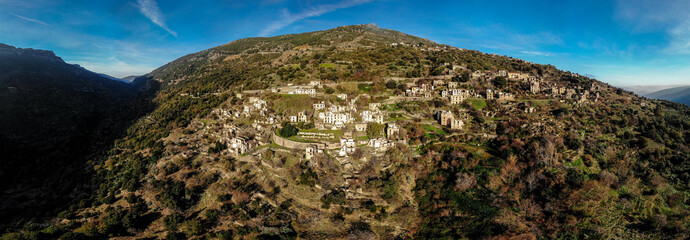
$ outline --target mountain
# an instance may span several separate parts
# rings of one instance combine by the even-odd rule
[[[679,86],[681,87],[676,87],[662,90],[653,92],[652,93],[644,94],[645,97],[656,99],[660,99],[667,100],[684,104],[690,106],[690,86]]]
[[[124,80],[126,82],[131,82],[135,80],[137,78],[141,76],[132,75],[130,76],[128,76],[121,79]]]
[[[122,79],[117,78],[106,74],[98,73],[93,72],[85,68],[78,64],[72,64],[75,66],[82,69],[82,70],[86,71],[91,72],[105,78],[116,81],[127,82],[132,82]]]
[[[110,76],[106,74],[101,74],[99,73],[100,76],[107,78],[111,80],[124,82],[128,83],[132,81],[130,80],[133,80],[133,78],[129,80],[123,79],[118,78]]]
[[[0,171],[0,198],[0,217],[5,221],[10,220],[9,216],[23,212],[30,216],[42,215],[46,209],[55,210],[81,185],[87,180],[88,176],[82,175],[84,162],[114,140],[136,116],[132,106],[139,99],[140,91],[131,85],[105,77],[87,70],[79,66],[66,63],[51,51],[17,48],[0,43],[0,154],[1,158]]]
[[[690,107],[670,102],[645,99],[585,76],[510,57],[457,48],[369,24],[342,27],[321,31],[264,38],[247,38],[182,57],[134,80],[132,87],[156,92],[147,99],[152,106],[111,143],[82,163],[89,180],[71,194],[71,203],[58,212],[29,221],[19,219],[3,225],[6,238],[19,238],[256,239],[582,239],[687,239],[690,220],[690,145]]]
[[[632,86],[622,86],[622,88],[626,90],[631,91],[641,96],[644,96],[653,92],[661,91],[662,90],[674,88],[684,86],[682,85],[634,85]]]

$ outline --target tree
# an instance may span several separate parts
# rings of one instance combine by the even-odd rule
[[[421,70],[419,68],[415,68],[407,72],[406,77],[410,78],[421,77],[422,75]]]
[[[505,77],[503,76],[499,76],[494,79],[493,83],[495,87],[501,89],[507,86],[507,81]]]
[[[194,236],[202,234],[205,230],[205,228],[201,221],[197,219],[193,219],[185,222],[183,224],[184,231],[188,238],[189,237]]]
[[[279,134],[283,137],[291,137],[297,135],[297,134],[299,130],[293,125],[291,124],[287,124],[280,130]]]
[[[386,82],[386,88],[390,89],[394,89],[397,88],[397,82],[393,80],[389,80],[391,81]]]
[[[470,73],[468,72],[463,72],[461,75],[460,82],[468,82],[470,79]]]
[[[405,92],[407,88],[407,87],[405,83],[400,83],[397,87],[400,91]]]
[[[183,221],[183,217],[178,213],[173,213],[173,214],[166,216],[163,221],[165,229],[169,231],[174,231],[178,228],[180,223]]]
[[[430,74],[433,76],[437,76],[442,75],[443,71],[447,69],[446,68],[445,66],[440,66],[434,69],[433,70]]]
[[[385,128],[385,125],[377,123],[372,122],[367,125],[366,133],[369,138],[374,138],[381,137],[383,136],[383,132]]]

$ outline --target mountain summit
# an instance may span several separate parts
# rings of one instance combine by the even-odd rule
[[[17,48],[12,46],[0,43],[0,56],[7,57],[23,58],[40,59],[46,60],[54,62],[60,62],[64,63],[64,61],[60,58],[55,55],[54,52],[46,50],[28,49]]]
[[[355,25],[321,31],[264,38],[247,38],[185,56],[136,79],[134,86],[161,86],[149,100],[152,107],[103,150],[88,156],[81,166],[89,180],[71,193],[72,203],[39,220],[42,224],[23,224],[16,209],[9,214],[14,224],[8,224],[7,238],[38,236],[47,238],[246,239],[457,239],[618,238],[629,239],[688,238],[690,166],[690,108],[665,101],[649,100],[582,75],[513,58],[453,47],[406,34],[369,25]]]

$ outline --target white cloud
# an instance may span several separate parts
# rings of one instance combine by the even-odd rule
[[[154,0],[138,0],[136,5],[141,14],[148,18],[150,21],[159,26],[177,38],[177,33],[169,28],[166,24],[164,17],[156,1]]]
[[[46,26],[50,26],[50,25],[42,21],[35,19],[22,16],[17,14],[12,13],[8,13],[11,15],[23,20],[31,22],[40,24]]]
[[[275,21],[270,24],[260,32],[259,36],[266,36],[270,34],[294,23],[303,19],[320,16],[324,14],[332,12],[341,9],[348,8],[367,3],[374,1],[372,0],[354,0],[350,1],[343,1],[338,3],[332,4],[326,4],[317,6],[298,13],[292,14],[286,9],[282,10],[283,17],[279,20]]]

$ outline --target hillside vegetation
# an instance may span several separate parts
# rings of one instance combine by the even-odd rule
[[[53,216],[35,220],[19,219],[12,225],[3,225],[4,239],[62,238],[67,239],[131,237],[145,239],[434,239],[686,239],[690,230],[690,108],[681,104],[645,99],[584,76],[517,59],[448,46],[372,25],[356,25],[315,32],[272,37],[244,39],[180,58],[136,80],[162,86],[152,101],[156,108],[134,123],[103,153],[89,159],[85,167],[94,171],[87,191],[75,192],[73,202]]]

